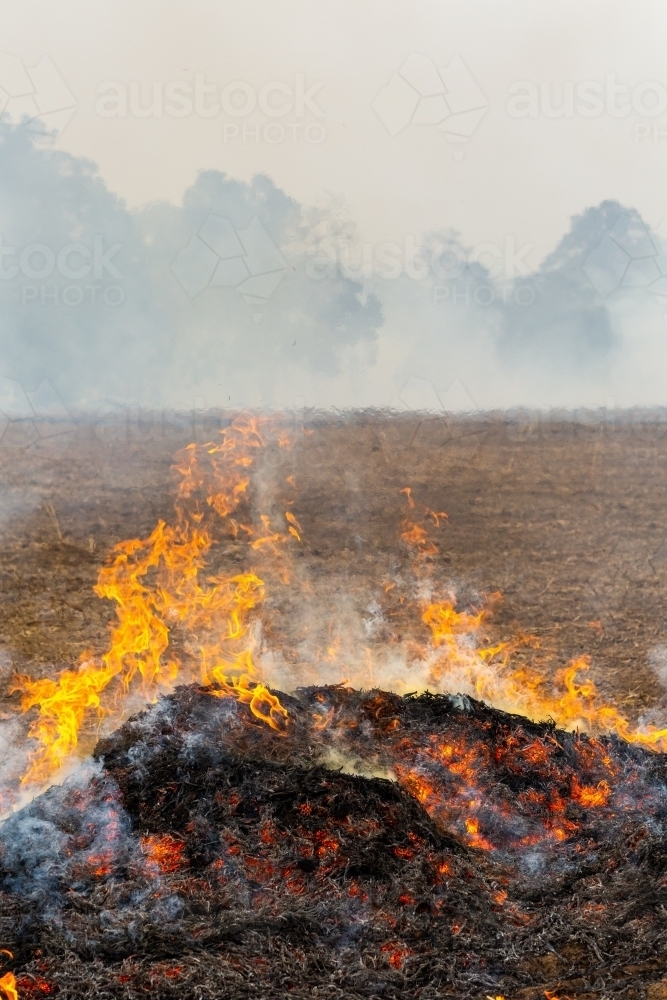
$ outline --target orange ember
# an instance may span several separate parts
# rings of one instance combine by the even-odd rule
[[[87,858],[87,863],[93,874],[98,877],[106,877],[112,870],[112,856],[111,852],[106,852],[99,855],[92,855]]]
[[[413,953],[409,948],[396,942],[387,942],[381,946],[381,951],[386,954],[390,965],[394,968],[401,969],[406,958]]]
[[[164,976],[168,979],[176,979],[182,974],[183,970],[183,966],[174,966],[172,967],[168,967],[164,969]]]
[[[16,980],[17,991],[20,990],[21,996],[47,996],[55,993],[55,987],[45,980],[39,977],[27,976],[23,976]]]
[[[154,835],[142,838],[141,844],[142,849],[148,860],[158,868],[162,874],[173,873],[183,866],[185,862],[183,858],[184,843],[169,835],[158,836]]]

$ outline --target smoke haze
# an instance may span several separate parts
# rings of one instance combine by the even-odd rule
[[[0,140],[2,233],[1,408],[12,415],[26,408],[26,393],[37,415],[66,411],[108,412],[109,407],[393,407],[398,409],[472,411],[501,407],[658,405],[663,401],[661,371],[667,332],[667,263],[663,241],[631,207],[608,201],[582,210],[558,245],[535,270],[528,270],[528,253],[512,240],[469,247],[446,226],[425,234],[397,235],[395,242],[374,246],[360,241],[353,221],[339,205],[316,209],[296,202],[264,175],[245,183],[213,170],[201,172],[178,206],[160,202],[132,210],[107,187],[93,163],[60,151],[44,151],[25,128],[4,125]]]

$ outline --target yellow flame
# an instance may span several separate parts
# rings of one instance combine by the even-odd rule
[[[190,445],[177,456],[175,467],[181,477],[177,493],[175,526],[161,520],[148,538],[125,541],[116,546],[109,563],[100,570],[94,593],[116,603],[116,616],[108,651],[98,659],[86,653],[76,669],[63,671],[56,679],[33,679],[17,674],[11,690],[21,692],[21,710],[39,709],[28,734],[40,743],[22,780],[26,783],[40,783],[59,769],[78,743],[82,727],[91,715],[122,715],[124,698],[132,688],[139,688],[145,697],[154,700],[160,692],[171,690],[183,663],[170,649],[171,630],[177,625],[190,642],[186,647],[191,662],[199,663],[200,680],[220,695],[232,696],[248,706],[253,715],[275,729],[283,728],[288,714],[276,697],[257,678],[249,626],[251,612],[264,597],[264,583],[254,572],[201,578],[213,540],[213,524],[206,524],[206,508],[220,516],[229,533],[236,536],[239,527],[232,517],[249,486],[248,470],[257,451],[267,443],[260,429],[260,418],[242,415],[223,431],[221,444]],[[291,528],[299,523],[293,515],[288,518],[289,532],[272,531],[268,517],[261,517],[265,533],[250,543],[253,550],[265,547],[278,556],[278,546],[298,534]],[[280,446],[284,448],[286,439],[281,431]],[[249,538],[256,532],[246,528]]]
[[[535,721],[551,719],[561,728],[572,730],[579,729],[598,734],[613,733],[632,743],[638,743],[656,750],[667,751],[667,729],[649,727],[644,731],[633,728],[629,720],[613,706],[601,701],[594,680],[584,675],[591,665],[587,656],[579,657],[557,673],[552,685],[536,671],[526,667],[511,668],[509,659],[513,646],[507,642],[478,648],[473,644],[462,642],[462,637],[474,638],[484,618],[484,612],[457,612],[450,601],[428,605],[421,618],[431,628],[433,649],[438,653],[429,668],[429,681],[438,688],[469,690],[479,699],[504,710],[518,712]]]
[[[527,640],[523,637],[514,643],[500,643],[485,647],[477,644],[477,635],[485,617],[485,611],[457,611],[452,598],[427,604],[422,610],[422,620],[431,629],[431,651],[423,651],[428,664],[427,680],[430,685],[450,693],[469,692],[481,700],[503,710],[517,712],[535,721],[551,719],[562,729],[587,731],[594,734],[616,734],[628,742],[640,744],[658,751],[667,751],[667,729],[650,726],[643,730],[636,729],[618,709],[600,699],[594,680],[585,674],[590,668],[589,657],[581,656],[556,673],[551,684],[537,671],[528,667],[512,667],[510,660],[512,652]],[[425,527],[409,521],[403,521],[402,539],[415,551],[414,571],[422,578],[432,575],[432,564],[422,557],[438,552]],[[593,803],[601,801],[607,793],[603,788],[581,790],[584,799]],[[426,517],[431,516],[437,528],[445,515],[440,511],[436,517],[425,507]],[[400,492],[406,493],[410,510],[417,507],[409,487]]]
[[[268,419],[241,415],[222,431],[220,442],[188,446],[176,456],[174,467],[179,474],[174,524],[160,521],[148,538],[125,541],[116,546],[107,564],[100,569],[95,594],[116,604],[108,650],[100,657],[85,653],[76,668],[63,671],[56,679],[15,676],[12,689],[21,693],[21,710],[38,710],[28,732],[38,743],[22,782],[39,784],[59,769],[77,746],[86,725],[107,715],[122,719],[128,693],[139,691],[150,700],[172,689],[177,677],[196,678],[217,696],[233,697],[248,706],[253,717],[280,732],[288,720],[287,710],[260,679],[254,660],[253,613],[264,597],[265,583],[253,569],[236,575],[206,575],[207,555],[221,530],[237,539],[244,538],[254,559],[268,559],[269,580],[275,574],[285,584],[291,579],[285,546],[301,540],[302,528],[294,513],[286,510],[283,525],[277,528],[266,514],[259,525],[243,523],[237,513],[248,491],[253,462],[274,431]],[[600,699],[584,656],[572,662],[549,683],[536,669],[510,666],[511,653],[523,640],[483,646],[478,640],[486,610],[458,611],[452,596],[420,605],[421,620],[430,630],[430,642],[423,645],[415,665],[425,674],[426,685],[455,693],[468,693],[496,707],[538,720],[552,719],[559,727],[614,734],[657,750],[667,750],[667,729],[638,730],[615,708]],[[410,517],[403,520],[401,538],[414,555],[413,568],[427,592],[437,591],[432,579],[438,549],[426,528],[441,528],[448,515],[421,505],[421,513],[409,487],[404,488]],[[577,790],[583,804],[602,802],[608,790],[599,786]],[[344,655],[335,635],[322,658],[330,663]],[[171,634],[177,628],[183,652],[175,650]],[[289,442],[279,427],[277,442],[282,449]],[[372,655],[366,650],[367,673],[373,677]],[[303,593],[309,593],[308,580],[303,580]]]
[[[9,972],[0,978],[0,993],[8,1000],[18,1000],[18,993],[16,987],[16,980],[14,974]]]

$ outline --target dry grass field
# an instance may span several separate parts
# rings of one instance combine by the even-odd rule
[[[659,711],[663,690],[658,679],[667,637],[667,520],[663,514],[667,489],[667,438],[664,426],[628,419],[602,425],[565,421],[462,420],[367,413],[345,418],[306,416],[305,422],[287,421],[292,448],[267,450],[258,469],[252,501],[256,514],[281,508],[286,476],[293,476],[294,510],[304,531],[297,563],[321,632],[335,633],[341,600],[361,618],[370,600],[383,600],[383,582],[406,569],[411,556],[399,541],[408,485],[417,503],[449,515],[438,532],[434,576],[454,585],[461,603],[479,606],[487,595],[502,593],[485,625],[493,641],[527,634],[535,639],[514,655],[549,673],[582,653],[591,656],[591,672],[601,692],[634,719],[651,708]],[[114,607],[92,593],[99,568],[117,541],[149,535],[159,518],[171,519],[176,479],[171,469],[173,454],[190,439],[188,426],[170,424],[101,428],[81,423],[68,437],[67,449],[54,456],[9,442],[0,449],[0,600],[0,660],[3,683],[18,669],[38,677],[74,665],[85,650],[103,652]],[[298,660],[303,654],[303,592],[289,587],[266,601],[263,611],[265,640],[295,666],[295,682],[304,679]],[[215,550],[215,572],[248,568],[241,540],[232,540]],[[212,417],[208,427],[194,429],[201,442],[226,420]],[[418,627],[394,609],[393,631]]]

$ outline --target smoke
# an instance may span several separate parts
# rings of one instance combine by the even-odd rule
[[[586,270],[587,263],[623,213],[621,206],[613,202],[605,202],[600,206],[574,218],[570,230],[543,263],[538,272],[527,277],[523,285],[534,294],[523,296],[530,303],[525,306],[513,301],[504,312],[499,343],[500,354],[512,363],[558,363],[571,372],[582,366],[606,365],[616,342],[609,309],[594,286]],[[591,276],[604,283],[604,262],[597,272],[588,267]],[[629,212],[627,217],[642,225],[636,213]]]
[[[0,282],[0,373],[31,392],[46,378],[68,407],[91,409],[110,402],[137,403],[143,406],[190,405],[203,397],[209,404],[274,405],[299,389],[298,376],[326,380],[340,374],[346,351],[373,340],[382,318],[378,300],[364,293],[360,284],[341,277],[323,284],[306,278],[300,246],[305,225],[303,209],[264,177],[257,177],[247,186],[213,170],[200,174],[179,207],[159,203],[133,213],[107,189],[91,162],[62,153],[37,151],[25,129],[0,129],[0,231],[2,239]]]
[[[262,175],[245,184],[215,170],[201,172],[178,206],[158,202],[133,211],[109,190],[92,162],[63,153],[36,148],[26,128],[0,127],[0,375],[3,412],[47,382],[65,412],[108,411],[110,406],[171,407],[388,407],[469,411],[518,406],[608,406],[658,405],[665,400],[659,373],[664,355],[667,258],[662,241],[633,210],[609,200],[578,215],[557,247],[537,269],[509,234],[503,247],[471,247],[446,227],[373,248],[360,242],[354,225],[338,203],[318,210],[301,205]]]
[[[651,230],[635,210],[607,200],[572,219],[570,229],[538,268],[529,270],[511,234],[503,246],[467,247],[455,233],[437,232],[422,241],[422,263],[429,274],[421,284],[404,274],[396,282],[373,281],[370,286],[382,303],[385,317],[378,352],[381,367],[391,372],[398,407],[439,411],[476,411],[521,406],[532,408],[608,408],[663,405],[665,397],[658,373],[664,363],[667,328],[667,256],[662,238]]]
[[[5,820],[0,831],[0,851],[7,885],[15,892],[22,893],[45,891],[53,895],[64,872],[71,863],[72,837],[79,833],[78,849],[84,857],[94,857],[115,848],[118,841],[129,833],[129,822],[116,801],[115,786],[104,777],[100,764],[87,760],[61,785],[54,785],[41,796]]]
[[[667,646],[663,645],[658,645],[649,652],[648,658],[648,662],[667,697]]]

